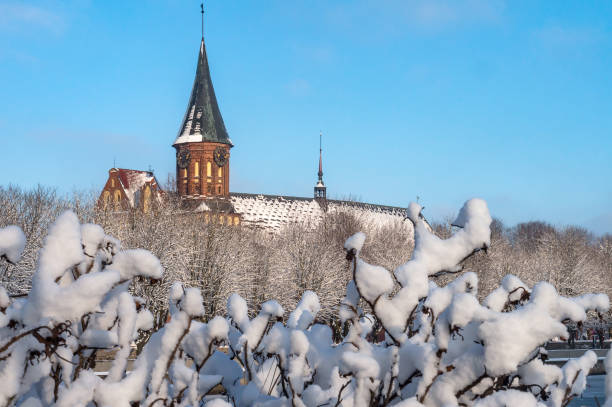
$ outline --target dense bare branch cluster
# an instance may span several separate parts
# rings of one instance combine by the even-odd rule
[[[548,281],[563,295],[572,296],[594,291],[603,292],[612,297],[612,235],[596,237],[583,228],[573,226],[557,227],[541,222],[533,222],[523,223],[508,229],[498,220],[494,220],[492,227],[492,240],[491,245],[494,249],[486,256],[476,256],[466,262],[466,267],[478,274],[480,281],[480,288],[482,295],[488,294],[504,275],[511,273],[531,285],[539,281]]]
[[[289,314],[279,302],[271,298],[250,310],[248,303],[237,291],[230,295],[224,307],[213,303],[228,289],[222,278],[206,286],[200,276],[213,280],[233,262],[224,259],[229,250],[219,243],[247,246],[267,235],[248,236],[247,231],[210,224],[192,230],[193,214],[181,214],[175,221],[177,236],[186,273],[173,263],[186,283],[175,282],[161,292],[166,280],[162,263],[148,250],[127,248],[97,224],[81,223],[75,213],[67,210],[51,225],[38,254],[30,288],[24,297],[11,298],[0,285],[0,405],[75,406],[248,406],[353,407],[394,406],[401,407],[474,406],[566,407],[586,387],[586,377],[598,358],[592,350],[560,367],[545,364],[544,344],[556,337],[568,337],[567,324],[585,322],[588,312],[607,313],[610,304],[606,294],[562,295],[547,281],[530,286],[509,273],[482,301],[477,298],[479,280],[474,272],[461,273],[467,263],[491,248],[490,215],[485,201],[473,199],[466,202],[454,221],[458,228],[444,240],[435,235],[423,217],[420,205],[411,203],[406,214],[414,228],[415,244],[410,258],[392,271],[365,260],[366,247],[376,243],[359,231],[344,242],[344,263],[350,274],[336,315],[346,329],[336,336],[329,324],[322,324],[320,296],[307,287],[316,287],[324,294],[337,282],[316,271],[336,259],[323,256],[323,248],[317,247],[319,227],[289,228],[278,236],[267,236],[279,249],[269,257],[269,277],[262,293],[283,297],[274,280],[286,281],[278,287],[303,291],[297,302],[290,296],[280,300],[293,303]],[[25,235],[18,226],[0,227],[0,262],[16,268],[25,247]],[[121,224],[134,233],[127,236],[147,242],[157,249],[177,250],[173,244],[146,240],[148,236],[170,226],[141,221],[138,214],[127,214]],[[156,321],[141,297],[144,293],[155,307],[158,294],[167,300],[169,319]],[[95,358],[101,348],[116,353],[107,371],[95,373]],[[132,366],[127,363],[135,340],[142,341]],[[230,284],[249,284],[249,278],[237,273]],[[612,402],[612,381],[606,382],[607,406]],[[454,276],[448,284],[440,284],[436,276]],[[604,363],[612,372],[612,351]],[[118,228],[116,215],[109,224]],[[319,253],[307,253],[305,246]]]
[[[155,317],[156,327],[166,320],[168,308],[165,297],[170,286],[175,280],[200,289],[207,300],[206,315],[213,315],[223,308],[228,295],[236,291],[247,300],[252,315],[265,300],[275,298],[287,309],[293,309],[304,290],[312,290],[319,295],[322,308],[318,318],[329,319],[344,293],[342,288],[353,276],[342,260],[344,239],[358,231],[365,231],[369,241],[360,255],[367,261],[392,270],[408,260],[413,250],[413,226],[406,220],[380,226],[371,224],[349,209],[330,213],[318,224],[292,224],[277,235],[241,227],[228,227],[214,223],[206,223],[203,215],[190,214],[180,210],[178,202],[170,198],[157,208],[156,213],[147,215],[137,212],[114,213],[94,210],[95,194],[76,193],[68,197],[60,197],[54,190],[42,187],[26,190],[11,186],[0,189],[0,226],[19,225],[26,235],[27,245],[20,264],[2,266],[0,281],[12,295],[20,295],[28,291],[37,253],[51,221],[65,209],[72,209],[82,221],[97,223],[123,242],[124,247],[141,247],[151,251],[160,259],[165,270],[164,278],[155,285],[134,283],[134,293],[146,299]],[[612,236],[596,238],[583,229],[575,227],[558,228],[539,222],[522,224],[508,229],[499,221],[493,220],[491,250],[488,255],[473,256],[464,263],[466,268],[477,273],[479,280],[479,295],[482,299],[496,286],[504,275],[512,273],[530,285],[540,281],[549,281],[564,295],[576,295],[587,292],[602,291],[612,296]],[[438,224],[433,226],[437,235],[444,238],[450,236],[453,226]],[[447,283],[453,276],[436,277],[439,284]]]

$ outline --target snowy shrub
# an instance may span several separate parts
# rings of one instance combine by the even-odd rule
[[[175,283],[168,292],[169,321],[151,335],[128,371],[128,358],[139,333],[153,328],[153,318],[142,299],[129,294],[133,278],[161,279],[163,269],[158,259],[146,250],[122,250],[118,241],[93,224],[80,225],[72,211],[62,214],[51,228],[40,252],[28,296],[12,298],[0,286],[0,405],[57,406],[345,406],[564,406],[584,390],[589,370],[598,360],[592,351],[560,368],[545,363],[544,344],[553,338],[567,336],[566,324],[585,321],[587,311],[606,312],[609,308],[608,296],[597,293],[564,298],[546,281],[530,287],[510,274],[480,303],[477,298],[478,279],[474,273],[465,272],[443,287],[435,284],[432,277],[463,272],[462,263],[474,253],[490,248],[490,217],[486,202],[474,198],[463,205],[454,223],[459,230],[447,239],[436,238],[422,216],[420,206],[412,203],[406,212],[415,229],[415,247],[411,259],[393,271],[366,262],[360,256],[367,237],[360,232],[345,240],[346,256],[352,275],[337,314],[347,330],[339,343],[334,342],[331,327],[316,322],[322,306],[316,293],[307,290],[289,315],[276,300],[263,303],[258,314],[251,317],[247,302],[236,293],[227,300],[227,317],[204,316],[206,302],[199,290]],[[0,258],[17,263],[26,241],[18,227],[0,228]],[[102,349],[116,352],[108,372],[97,376],[95,369],[96,354]],[[612,401],[612,379],[607,380],[608,407]],[[612,352],[606,360],[607,369],[612,369]]]

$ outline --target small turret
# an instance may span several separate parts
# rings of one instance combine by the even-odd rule
[[[322,146],[321,142],[322,138],[322,134],[320,134],[320,151],[318,173],[318,181],[314,188],[314,197],[325,211],[327,209],[326,192],[326,187],[323,181],[322,158]]]

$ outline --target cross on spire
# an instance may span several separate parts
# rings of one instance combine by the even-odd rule
[[[320,132],[320,152],[319,163],[318,178],[319,182],[323,183],[322,182],[323,173],[322,166],[322,132]]]
[[[201,23],[202,39],[204,38],[204,10],[203,1],[201,4]]]

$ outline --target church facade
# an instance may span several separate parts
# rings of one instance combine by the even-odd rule
[[[149,171],[145,171],[117,168],[111,168],[108,173],[108,177],[97,202],[98,207],[104,210],[121,211],[132,209],[136,209],[146,213],[150,212],[156,204],[160,203],[163,198],[163,193],[153,173]]]
[[[319,149],[318,179],[314,187],[314,193],[312,198],[240,193],[230,193],[230,150],[234,145],[227,132],[216,97],[211,77],[204,39],[202,35],[194,81],[186,111],[173,145],[176,157],[176,190],[185,208],[195,212],[204,212],[206,220],[212,220],[229,225],[243,225],[277,231],[288,224],[298,222],[317,223],[327,212],[349,210],[365,220],[380,224],[405,220],[405,208],[327,199],[327,188],[323,181],[322,148]],[[122,209],[142,209],[144,204],[137,202],[127,194],[117,193],[114,207]],[[141,171],[110,169],[108,180],[98,202],[105,204],[110,187],[116,174],[141,173]],[[155,197],[162,196],[155,180]]]

